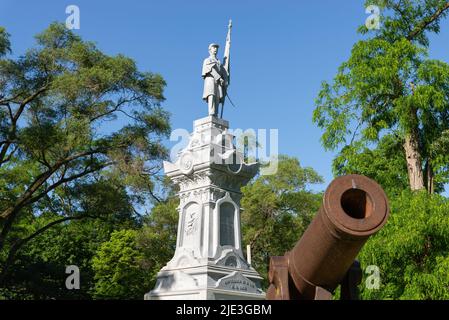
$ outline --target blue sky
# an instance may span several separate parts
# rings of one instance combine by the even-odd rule
[[[202,91],[201,67],[202,61],[208,54],[207,47],[210,42],[220,43],[219,57],[222,55],[229,17],[233,19],[233,33],[231,53],[232,81],[229,94],[237,108],[226,104],[224,118],[229,120],[232,128],[279,129],[279,153],[297,157],[303,166],[311,166],[326,179],[324,184],[313,189],[322,190],[332,179],[331,164],[334,153],[324,151],[320,143],[321,130],[312,123],[314,100],[319,90],[321,81],[332,79],[338,67],[349,55],[352,45],[362,37],[356,33],[357,27],[364,23],[367,16],[362,1],[350,0],[333,1],[329,0],[314,1],[286,0],[229,0],[225,1],[181,0],[140,1],[136,0],[118,1],[44,1],[0,0],[0,25],[4,26],[11,35],[14,53],[21,54],[34,43],[33,35],[45,29],[52,21],[64,22],[67,16],[65,7],[72,4],[79,6],[81,13],[81,29],[75,31],[85,39],[96,42],[99,48],[109,54],[122,53],[136,60],[140,69],[160,73],[167,81],[164,106],[172,115],[171,120],[173,129],[184,128],[191,130],[193,120],[207,115],[207,107],[201,99]],[[449,61],[449,22],[447,18],[442,24],[440,34],[431,38],[431,57]]]

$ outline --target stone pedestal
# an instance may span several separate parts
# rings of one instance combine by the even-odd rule
[[[175,163],[164,162],[164,171],[180,188],[179,219],[176,250],[173,258],[159,272],[155,288],[145,295],[145,299],[264,299],[265,295],[260,286],[261,277],[247,262],[242,253],[240,223],[240,188],[247,183],[257,173],[258,163],[245,164],[242,155],[235,148],[233,136],[227,132],[229,125],[227,121],[211,116],[194,121],[194,131],[191,135],[188,146],[180,152],[178,159]]]

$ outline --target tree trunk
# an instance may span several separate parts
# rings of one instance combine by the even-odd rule
[[[405,140],[403,147],[405,151],[409,181],[410,188],[414,191],[423,189],[424,187],[423,171],[422,170],[421,156],[419,151],[418,140],[418,136],[416,132],[406,133]]]
[[[427,160],[426,165],[425,172],[426,170],[426,180],[427,190],[429,194],[433,194],[434,192],[434,176],[432,166],[430,160]]]

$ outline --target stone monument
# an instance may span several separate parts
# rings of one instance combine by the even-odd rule
[[[229,76],[230,22],[223,64],[218,63],[210,58],[216,58],[214,49],[209,57],[203,64],[204,92],[212,88],[204,99],[208,102],[209,116],[196,120],[187,146],[178,155],[178,159],[173,163],[164,161],[164,171],[179,187],[180,204],[178,208],[179,216],[176,250],[174,256],[158,274],[155,288],[144,296],[146,300],[189,299],[215,300],[226,299],[264,299],[265,295],[261,288],[261,277],[253,267],[246,261],[241,248],[240,216],[241,212],[240,204],[241,194],[240,190],[258,171],[258,163],[245,163],[243,155],[235,146],[233,135],[228,132],[229,122],[218,117],[218,104],[222,103],[223,108],[226,89],[229,84]],[[214,44],[209,49],[219,47]]]

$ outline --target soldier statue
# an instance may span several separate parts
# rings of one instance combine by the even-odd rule
[[[232,25],[231,20],[228,29],[228,33],[226,41],[225,53],[224,54],[223,63],[220,63],[217,57],[217,53],[219,45],[215,43],[209,44],[209,52],[210,56],[203,61],[202,76],[204,80],[203,100],[205,100],[208,104],[209,115],[217,117],[218,115],[218,108],[220,103],[222,104],[221,117],[222,117],[225,98],[226,97],[227,87],[229,86],[230,72],[229,54],[230,50],[230,32]]]

